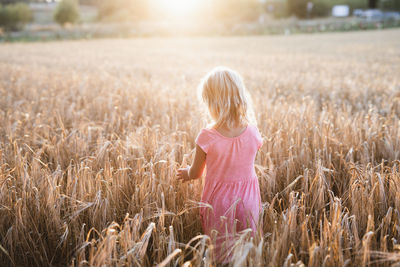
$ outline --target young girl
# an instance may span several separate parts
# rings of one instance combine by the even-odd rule
[[[262,144],[262,139],[256,125],[250,98],[239,74],[232,70],[224,67],[217,67],[205,76],[199,86],[199,91],[203,100],[207,106],[210,115],[214,123],[211,127],[202,129],[196,139],[196,149],[193,164],[187,168],[179,169],[177,175],[180,180],[185,181],[200,178],[206,165],[206,171],[205,182],[201,201],[212,205],[212,210],[206,206],[200,208],[201,223],[205,234],[212,236],[212,232],[216,232],[216,252],[217,262],[229,263],[231,257],[229,249],[233,246],[235,233],[250,227],[255,233],[257,226],[261,204],[260,190],[254,167],[254,161],[258,150]]]

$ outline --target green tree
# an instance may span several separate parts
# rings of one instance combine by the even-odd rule
[[[287,2],[288,14],[297,16],[299,18],[306,18],[307,16],[307,2],[311,1],[309,0],[287,0]]]
[[[380,1],[380,8],[384,10],[395,10],[400,11],[400,1],[398,0],[387,0],[383,1]]]
[[[15,4],[5,5],[0,5],[0,27],[3,27],[7,31],[20,30],[28,23],[32,21],[33,17],[31,9],[26,4],[20,3]]]
[[[370,8],[374,9],[378,7],[378,2],[380,1],[376,0],[368,0],[368,2],[369,8]]]
[[[65,25],[67,23],[75,23],[79,20],[80,16],[79,7],[78,3],[74,0],[62,0],[58,5],[55,11],[54,15],[54,19],[57,23],[61,25]]]

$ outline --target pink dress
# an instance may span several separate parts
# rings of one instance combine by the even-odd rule
[[[201,202],[210,204],[212,209],[205,204],[200,208],[201,221],[204,233],[212,237],[214,232],[216,239],[216,256],[218,262],[229,262],[231,256],[229,250],[232,246],[235,239],[235,233],[250,227],[255,233],[259,217],[261,206],[261,200],[258,179],[255,172],[254,165],[254,161],[258,150],[262,144],[262,138],[256,126],[252,125],[248,125],[244,132],[236,137],[228,137],[224,136],[214,129],[205,128],[201,130],[195,141],[202,149],[206,154],[206,171],[205,182]]]

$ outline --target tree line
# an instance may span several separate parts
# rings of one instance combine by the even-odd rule
[[[233,23],[256,20],[263,13],[271,13],[275,18],[291,16],[296,16],[300,18],[313,17],[320,17],[329,15],[333,6],[339,4],[344,4],[349,5],[352,10],[358,8],[362,9],[371,8],[377,8],[395,10],[400,10],[400,0],[308,0],[270,0],[266,1],[252,0],[201,0],[202,3],[195,12],[194,16],[203,21],[209,21],[216,20],[227,23]],[[157,4],[156,0],[62,0],[59,4],[54,14],[54,20],[60,24],[73,23],[79,20],[79,4],[92,5],[96,6],[98,10],[98,19],[101,21],[136,21],[146,19],[158,19],[164,15],[162,10],[155,11]],[[31,21],[33,17],[30,8],[25,4],[30,3],[49,2],[42,0],[0,0],[0,26],[6,30],[18,30],[25,24]]]

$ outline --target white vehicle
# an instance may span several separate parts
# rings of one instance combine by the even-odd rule
[[[380,21],[384,19],[384,14],[381,10],[377,9],[371,9],[364,11],[361,17],[366,19],[370,21]]]
[[[349,16],[350,12],[350,7],[347,5],[334,5],[332,9],[332,16],[335,17],[345,17]]]
[[[363,18],[369,21],[388,21],[393,20],[395,21],[400,20],[400,12],[390,11],[385,12],[378,9],[371,9],[367,10],[355,9],[353,12],[353,16],[357,16],[358,17]]]
[[[400,20],[400,13],[398,12],[384,12],[384,19],[387,20]]]

